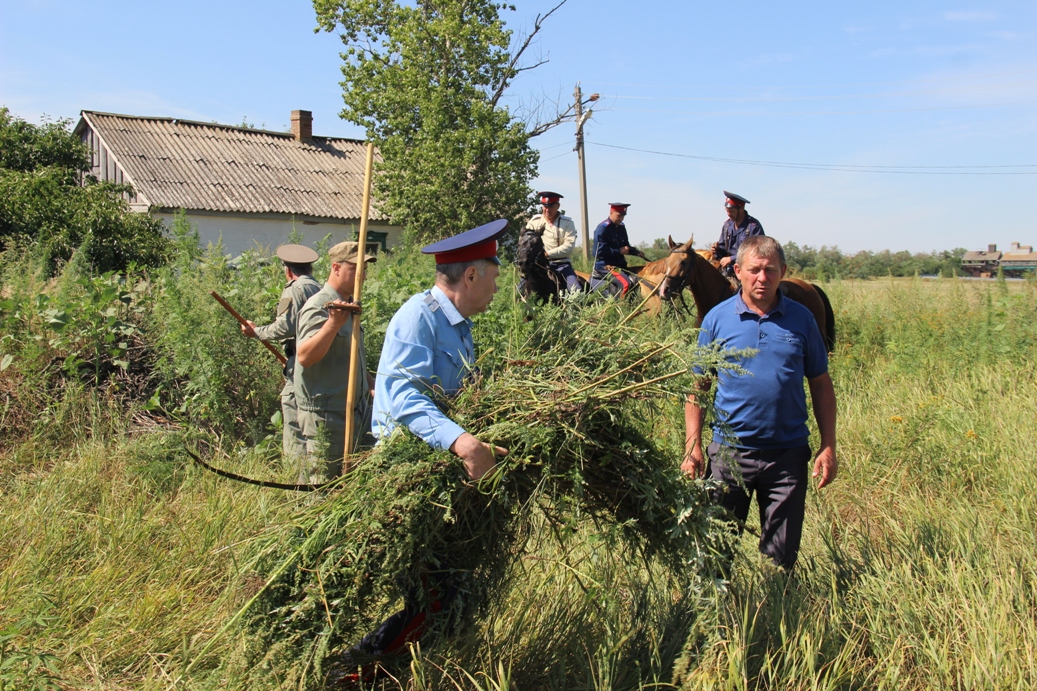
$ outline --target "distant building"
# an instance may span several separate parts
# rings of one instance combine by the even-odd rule
[[[1034,253],[1031,245],[1021,245],[1017,242],[1012,242],[1009,250],[1002,255],[1000,262],[1001,267],[1006,274],[1020,274],[1024,272],[1037,270],[1037,253]]]
[[[364,141],[312,135],[312,114],[306,110],[292,111],[292,133],[285,133],[160,117],[146,117],[84,111],[74,131],[91,150],[91,174],[102,180],[132,184],[136,193],[128,200],[135,211],[149,212],[171,226],[175,211],[183,208],[205,244],[222,239],[227,252],[236,255],[257,245],[274,247],[285,242],[293,228],[301,233],[309,246],[331,233],[333,243],[354,238],[359,230],[366,154]],[[368,242],[371,249],[384,250],[398,243],[402,232],[373,207],[369,216]]]
[[[964,254],[962,258],[962,270],[966,273],[974,276],[991,275],[997,271],[998,266],[1002,253],[998,251],[996,244],[991,244],[986,251],[969,251]]]
[[[1033,253],[1033,247],[1029,245],[1022,245],[1018,242],[1013,242],[1008,252],[999,252],[995,244],[988,245],[987,251],[972,251],[966,252],[962,259],[962,271],[974,276],[991,276],[1001,269],[1006,275],[1017,276],[1029,271],[1037,271],[1037,253]]]

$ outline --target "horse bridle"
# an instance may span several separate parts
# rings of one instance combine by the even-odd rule
[[[668,275],[667,278],[670,282],[668,287],[675,295],[680,293],[686,286],[688,277],[683,272],[678,276],[672,276]],[[678,245],[671,250],[670,255],[677,254],[682,254],[689,255],[689,248],[683,245]]]

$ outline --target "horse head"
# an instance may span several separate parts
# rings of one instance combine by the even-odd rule
[[[695,256],[692,249],[694,235],[688,241],[679,245],[673,241],[672,236],[668,236],[668,242],[670,249],[669,255],[662,260],[665,276],[660,282],[657,290],[660,298],[664,300],[671,299],[679,295],[681,290],[690,284],[695,268]]]
[[[527,298],[534,294],[546,301],[557,297],[560,289],[559,284],[550,268],[542,238],[542,230],[525,229],[519,239],[517,250],[516,264],[523,279],[523,293]]]
[[[517,249],[516,264],[523,275],[528,277],[536,274],[547,267],[547,260],[541,232],[530,229],[525,229],[520,236]]]

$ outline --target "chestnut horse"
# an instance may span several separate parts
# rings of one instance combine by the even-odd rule
[[[662,271],[663,277],[657,286],[660,299],[670,299],[685,287],[690,289],[695,300],[697,314],[696,325],[700,325],[705,315],[720,302],[732,296],[737,290],[704,255],[705,251],[691,251],[692,239],[682,245],[677,245],[670,236],[668,240],[672,253],[661,261],[666,264]],[[830,352],[834,349],[835,339],[834,311],[826,294],[820,287],[798,278],[789,278],[781,280],[780,289],[785,296],[807,307],[814,317],[824,341],[826,349]]]
[[[646,307],[649,314],[653,316],[658,315],[664,302],[668,302],[679,315],[681,308],[690,313],[690,310],[683,301],[682,290],[687,284],[680,278],[691,274],[689,250],[693,241],[693,235],[691,240],[682,245],[677,245],[670,239],[670,254],[662,259],[650,262],[638,267],[631,267],[630,271],[638,276],[642,298],[647,300]],[[665,284],[670,289],[664,293],[662,289]],[[679,299],[680,305],[676,304]]]

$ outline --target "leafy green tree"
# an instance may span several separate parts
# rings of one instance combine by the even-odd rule
[[[536,171],[538,157],[529,140],[572,114],[568,110],[547,124],[528,124],[515,116],[501,101],[516,76],[541,64],[523,65],[521,58],[544,22],[562,3],[535,20],[531,34],[512,45],[512,32],[506,28],[500,12],[516,8],[486,0],[313,0],[320,29],[331,32],[339,28],[344,46],[343,59],[344,119],[366,128],[368,138],[378,145],[382,159],[375,182],[375,197],[381,210],[406,228],[413,239],[436,239],[500,217],[516,218],[531,210],[533,199],[529,183]]]
[[[69,131],[70,120],[60,120],[36,126],[14,116],[5,108],[0,108],[0,250],[15,238],[28,239],[51,270],[59,263],[68,260],[80,247],[93,268],[99,271],[123,271],[129,264],[154,265],[164,262],[169,249],[161,221],[144,214],[131,213],[123,196],[132,192],[131,186],[106,183],[84,175],[89,169],[88,149]]]

